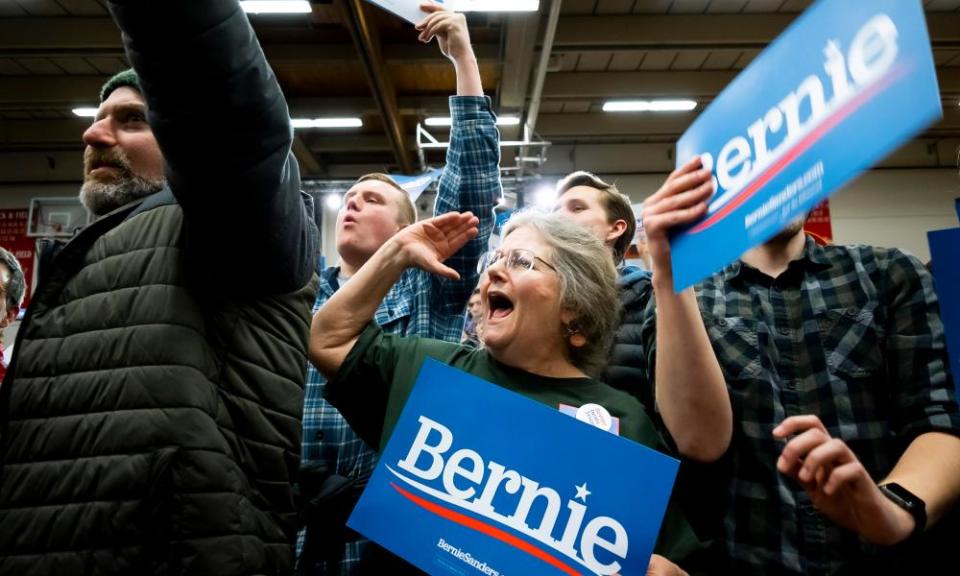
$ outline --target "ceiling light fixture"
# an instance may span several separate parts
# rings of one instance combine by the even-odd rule
[[[360,117],[335,117],[333,118],[316,118],[312,119],[304,118],[297,118],[291,119],[291,125],[296,129],[304,129],[319,128],[323,129],[340,128],[358,128],[364,126]]]
[[[540,0],[453,0],[450,4],[452,10],[459,12],[514,12],[539,11]]]
[[[72,113],[78,117],[89,118],[97,117],[96,116],[98,112],[98,108],[94,107],[80,107],[72,109]]]
[[[645,111],[656,112],[691,111],[697,107],[697,102],[693,100],[631,100],[627,101],[608,101],[603,104],[603,112],[641,112]]]
[[[249,14],[294,14],[311,13],[311,6],[309,0],[245,0],[240,2],[242,9]]]

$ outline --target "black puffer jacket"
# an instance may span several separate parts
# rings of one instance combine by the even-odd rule
[[[645,368],[646,362],[641,334],[644,311],[652,296],[652,286],[650,273],[638,268],[626,267],[621,269],[618,283],[622,307],[622,319],[613,344],[604,376],[604,381],[610,385],[630,393],[640,400],[649,413],[653,414],[653,393]]]
[[[300,194],[286,105],[244,15],[234,0],[143,0],[110,3],[147,97],[150,123],[167,161],[170,188],[98,219],[43,264],[41,281],[17,338],[16,354],[0,392],[3,425],[0,476],[0,574],[204,574],[233,575],[289,573],[292,569],[292,541],[296,528],[292,483],[298,467],[304,371],[311,310],[316,288],[313,269],[318,234]]]

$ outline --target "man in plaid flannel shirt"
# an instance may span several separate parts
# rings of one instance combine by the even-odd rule
[[[946,363],[944,332],[931,277],[917,259],[893,248],[820,246],[806,236],[799,221],[695,288],[700,308],[726,379],[734,413],[734,435],[727,455],[716,465],[705,469],[685,462],[692,485],[684,485],[683,472],[676,488],[688,502],[687,510],[717,511],[715,527],[724,561],[717,564],[717,574],[828,574],[887,573],[894,570],[923,573],[935,552],[955,563],[940,543],[955,540],[958,510],[951,510],[960,495],[960,417]],[[651,303],[645,315],[643,335],[648,378],[654,369],[656,311]],[[927,518],[910,513],[919,503]]]
[[[430,5],[430,15],[417,25],[423,43],[437,38],[442,52],[455,64],[458,94],[450,98],[452,122],[446,165],[440,179],[434,212],[440,214],[452,211],[471,212],[480,219],[479,234],[445,263],[460,273],[460,281],[441,278],[417,269],[408,269],[378,307],[376,321],[387,333],[422,336],[459,343],[463,327],[465,305],[479,278],[477,262],[486,251],[494,222],[493,209],[502,194],[499,173],[499,136],[489,98],[483,95],[480,75],[463,15]],[[392,235],[415,220],[416,211],[407,193],[384,175],[366,175],[347,191],[337,221],[337,248],[342,262],[323,271],[314,313]],[[319,464],[341,477],[365,482],[375,467],[378,455],[357,437],[340,414],[322,398],[325,382],[314,366],[308,365],[303,421],[302,460],[304,468]],[[309,520],[306,539],[302,533],[297,545],[303,574],[350,574],[362,571],[360,561],[371,543],[357,538],[333,552],[343,558],[324,561],[303,548],[330,546],[328,534],[310,536]]]

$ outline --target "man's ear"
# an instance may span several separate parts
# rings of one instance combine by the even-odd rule
[[[627,228],[627,223],[624,219],[619,219],[610,225],[610,229],[607,234],[605,244],[610,245],[616,242],[617,239],[624,234]]]

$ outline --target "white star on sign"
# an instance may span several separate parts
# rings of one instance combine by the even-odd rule
[[[576,494],[575,498],[581,499],[585,503],[587,498],[591,493],[587,488],[587,484],[583,483],[582,485],[576,487]]]

